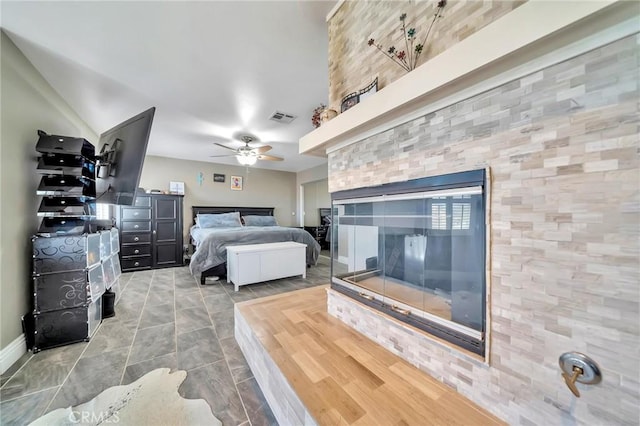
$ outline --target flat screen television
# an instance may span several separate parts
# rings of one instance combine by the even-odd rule
[[[133,205],[142,170],[155,110],[155,106],[121,123],[100,135],[99,142],[101,149],[96,161],[96,202],[104,204],[127,205]]]

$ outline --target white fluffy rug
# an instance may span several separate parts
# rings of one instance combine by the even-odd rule
[[[130,385],[116,386],[107,389],[88,402],[72,407],[55,410],[34,421],[30,425],[39,426],[64,425],[106,425],[110,424],[131,425],[205,425],[221,426],[221,422],[213,415],[207,402],[201,399],[196,400],[184,399],[178,394],[178,388],[187,376],[186,371],[178,371],[171,373],[169,368],[161,368],[151,371]]]

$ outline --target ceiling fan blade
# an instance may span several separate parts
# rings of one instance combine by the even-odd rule
[[[214,141],[214,145],[216,145],[223,148],[234,151],[234,152],[238,151],[236,149],[228,147],[228,146],[223,145],[219,143],[215,143]]]
[[[285,160],[283,158],[269,155],[258,155],[258,159],[260,160],[277,161],[281,161]]]
[[[210,158],[217,157],[234,157],[237,155],[233,154],[230,154],[226,155],[217,155],[209,156]]]
[[[271,146],[267,145],[259,147],[253,149],[256,153],[261,154],[265,153],[271,150],[272,148]]]

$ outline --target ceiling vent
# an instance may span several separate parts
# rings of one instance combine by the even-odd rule
[[[269,119],[280,123],[287,124],[291,123],[296,117],[296,116],[278,111],[277,111],[272,114]]]

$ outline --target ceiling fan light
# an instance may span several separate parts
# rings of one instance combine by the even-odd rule
[[[257,156],[245,155],[240,155],[236,157],[238,161],[241,165],[250,166],[255,164],[257,160]]]

